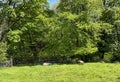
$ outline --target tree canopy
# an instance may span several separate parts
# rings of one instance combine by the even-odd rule
[[[14,63],[15,64],[34,63],[44,61],[49,61],[53,60],[57,62],[61,62],[66,63],[66,62],[73,63],[79,59],[81,59],[87,62],[91,61],[104,61],[109,62],[120,61],[120,54],[119,56],[120,46],[119,48],[120,42],[119,30],[120,24],[120,5],[119,7],[120,0],[61,0],[57,3],[52,8],[48,7],[50,6],[48,0],[3,0],[5,1],[0,1],[0,14],[1,18],[0,19],[0,46],[1,44],[0,51],[0,61],[6,59],[4,58],[8,58],[13,57]]]

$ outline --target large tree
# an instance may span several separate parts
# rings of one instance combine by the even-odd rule
[[[92,54],[98,51],[97,45],[97,41],[100,40],[100,36],[99,38],[102,29],[104,29],[102,25],[100,24],[103,22],[99,23],[101,14],[102,14],[103,5],[102,0],[91,0],[93,1],[85,0],[65,0],[67,1],[61,0],[58,6],[57,10],[56,17],[53,18],[54,21],[53,22],[54,25],[50,28],[52,28],[52,32],[50,33],[50,37],[51,37],[48,44],[46,48],[43,49],[43,52],[40,53],[43,54],[47,57],[49,57],[50,54],[53,57],[58,57],[63,56],[68,57],[77,56],[77,57],[82,55],[82,56],[90,54]]]
[[[8,39],[9,49],[8,53],[14,57],[15,63],[21,62],[20,63],[39,61],[36,59],[38,58],[37,53],[42,47],[43,44],[44,46],[44,42],[43,42],[45,38],[43,37],[46,35],[42,34],[46,32],[45,31],[46,28],[44,23],[46,19],[47,15],[46,16],[45,12],[48,8],[47,7],[47,0],[25,0],[25,1],[21,3],[14,9],[16,17],[12,20],[11,21],[15,24],[13,25],[12,25],[8,33]]]

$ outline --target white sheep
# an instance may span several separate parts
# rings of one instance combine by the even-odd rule
[[[52,64],[53,63],[45,62],[44,61],[43,66],[48,66]]]
[[[84,64],[84,61],[82,60],[78,60],[78,63],[83,64]]]

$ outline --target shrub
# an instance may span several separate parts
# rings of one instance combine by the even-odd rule
[[[107,62],[111,62],[112,58],[113,58],[113,54],[110,52],[108,52],[104,54],[104,61]]]

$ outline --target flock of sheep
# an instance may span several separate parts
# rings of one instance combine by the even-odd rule
[[[49,62],[45,62],[44,61],[43,66],[48,66],[54,64]],[[80,64],[84,64],[84,61],[82,60],[78,60],[79,65]]]

